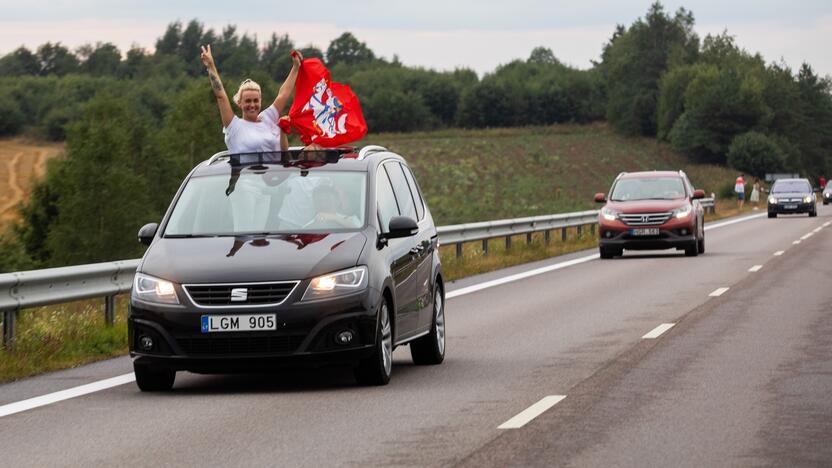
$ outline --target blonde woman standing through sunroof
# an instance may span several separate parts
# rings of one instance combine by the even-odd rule
[[[207,71],[221,116],[226,145],[231,153],[237,153],[288,150],[288,139],[281,131],[277,122],[284,110],[294,89],[302,57],[299,51],[292,51],[293,64],[288,76],[280,87],[275,101],[261,112],[261,87],[251,79],[244,80],[234,96],[234,102],[242,111],[241,118],[234,114],[212,56],[211,45],[201,46],[201,60]]]

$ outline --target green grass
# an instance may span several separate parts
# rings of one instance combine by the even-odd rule
[[[82,301],[21,311],[16,322],[15,346],[12,350],[6,349],[0,350],[0,383],[11,381],[49,371],[80,366],[91,362],[125,354],[127,350],[127,296],[116,297],[115,326],[109,327],[104,323],[103,300]]]
[[[378,134],[369,136],[362,144],[380,144],[405,156],[416,173],[437,225],[443,225],[566,212],[599,208],[593,201],[594,192],[607,192],[614,177],[621,171],[684,169],[696,187],[719,194],[728,185],[733,186],[735,171],[722,167],[692,164],[665,145],[648,138],[629,138],[617,134],[602,123],[584,126],[572,125],[504,129],[464,130],[457,129],[405,134]],[[0,350],[0,383],[18,379],[48,371],[77,366],[126,353],[126,296],[117,300],[116,325],[110,328],[104,324],[102,300],[86,301],[23,311],[17,323],[17,339],[14,351]],[[514,236],[511,249],[506,250],[504,238],[490,240],[488,256],[483,254],[481,241],[464,244],[463,257],[457,258],[453,245],[443,246],[440,250],[447,281],[595,247],[598,239],[587,230],[579,237],[575,229],[570,229],[568,239],[562,242],[560,231],[552,231],[551,240],[546,245],[541,234],[534,234],[532,243],[527,245],[525,236]],[[709,215],[708,220],[739,214],[734,201],[726,201],[719,204],[716,216]]]
[[[588,125],[560,125],[538,127],[474,130],[455,129],[405,134],[378,134],[368,136],[361,144],[380,144],[405,156],[416,175],[437,225],[441,225],[567,212],[598,208],[592,198],[596,192],[607,192],[615,176],[622,171],[684,169],[695,186],[717,194],[727,184],[733,185],[736,172],[724,167],[694,164],[655,139],[626,137],[616,133],[604,124]]]

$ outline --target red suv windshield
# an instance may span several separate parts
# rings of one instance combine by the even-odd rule
[[[653,177],[635,178],[624,178],[618,180],[613,189],[610,199],[612,201],[653,200],[670,200],[686,197],[683,181],[678,177]]]

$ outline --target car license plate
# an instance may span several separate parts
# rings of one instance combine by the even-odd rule
[[[660,228],[639,228],[630,230],[630,235],[635,236],[652,236],[660,234]]]
[[[249,331],[276,330],[276,314],[258,314],[254,315],[201,315],[201,333]]]
[[[785,209],[797,209],[797,204],[787,204],[783,205],[784,210]]]

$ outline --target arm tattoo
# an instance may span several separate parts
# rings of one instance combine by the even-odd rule
[[[223,86],[221,81],[215,72],[209,71],[209,78],[214,92],[217,96],[221,94],[224,90]]]

